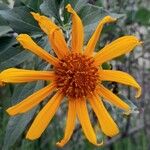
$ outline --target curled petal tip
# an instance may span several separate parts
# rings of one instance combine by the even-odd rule
[[[125,37],[131,38],[129,39],[132,40],[133,44],[135,44],[137,46],[141,45],[142,43],[143,45],[143,42],[139,40],[136,36],[130,35]]]
[[[10,110],[9,112],[9,108],[5,111],[10,115],[11,115]]]
[[[11,111],[11,108],[9,108],[5,111],[11,116],[17,115],[15,113]]]
[[[36,13],[34,12],[29,12],[33,15],[36,15]]]
[[[57,142],[56,145],[57,146],[61,148],[65,145],[61,142]]]
[[[31,41],[31,37],[29,35],[25,34],[21,34],[17,36],[16,39],[24,48],[25,48],[29,47],[26,45],[30,45],[28,43]],[[32,45],[30,43],[31,47]]]
[[[20,41],[20,39],[22,35],[23,34],[21,34],[17,36],[16,39],[18,41]]]
[[[139,45],[143,45],[145,43],[143,41],[139,41]]]
[[[66,9],[71,8],[71,6],[72,5],[68,4],[66,5]]]
[[[27,133],[25,138],[29,140],[35,140],[39,138],[40,137],[36,137],[30,133],[28,133],[29,131]]]
[[[124,115],[129,116],[132,112],[131,107],[129,110],[123,113]]]
[[[19,41],[20,41],[25,38],[29,37],[29,35],[25,34],[20,34],[15,38]]]
[[[136,95],[135,94],[135,98],[139,98],[141,95],[142,91],[141,87],[139,87]]]
[[[0,86],[5,86],[5,83],[2,81],[0,81]]]
[[[72,12],[72,7],[69,3],[66,7],[66,8],[68,12]]]
[[[104,145],[103,139],[100,143],[96,143],[93,145],[100,146]]]
[[[107,16],[103,19],[107,22],[113,22],[117,21],[117,18],[114,18],[110,16]]]
[[[34,12],[30,12],[34,18],[34,19],[39,20],[40,19],[40,15],[39,14]]]
[[[141,41],[136,37],[134,37],[137,42],[137,45],[140,45],[144,43]]]

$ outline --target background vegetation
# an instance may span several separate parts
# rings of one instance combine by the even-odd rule
[[[52,53],[51,49],[46,36],[41,30],[30,14],[30,11],[39,12],[53,19],[63,30],[66,36],[66,40],[70,41],[69,37],[71,24],[70,17],[64,8],[67,3],[71,3],[82,19],[85,29],[85,44],[86,44],[95,27],[101,18],[109,14],[119,19],[117,22],[110,25],[106,25],[101,38],[97,45],[97,51],[106,44],[119,37],[124,35],[131,34],[135,35],[144,42],[143,46],[135,49],[130,55],[120,57],[115,60],[103,65],[104,69],[115,69],[125,71],[133,75],[138,81],[142,87],[143,93],[139,101],[135,100],[134,96],[135,92],[133,89],[113,83],[106,84],[111,89],[123,99],[132,106],[133,110],[131,116],[126,116],[118,109],[112,106],[107,106],[109,111],[119,125],[121,131],[119,135],[111,139],[100,133],[94,114],[90,112],[92,123],[98,135],[99,140],[104,137],[106,143],[102,148],[97,148],[86,141],[79,125],[77,125],[71,140],[63,149],[66,150],[95,150],[99,149],[106,150],[150,150],[150,99],[150,83],[149,85],[150,77],[150,1],[148,0],[13,0],[0,0],[0,71],[12,67],[41,70],[50,68],[47,64],[34,55],[24,50],[17,42],[15,38],[17,34],[26,33],[33,37],[37,42],[39,44],[49,52]],[[34,109],[25,114],[13,117],[9,117],[5,111],[10,106],[18,102],[32,93],[45,85],[46,83],[39,81],[33,83],[10,85],[0,88],[0,149],[7,150],[38,150],[51,149],[55,150],[60,149],[55,146],[55,144],[63,135],[63,130],[65,125],[66,107],[65,103],[62,104],[57,114],[54,118],[52,122],[41,137],[35,141],[29,141],[25,139],[25,135],[35,116],[44,104],[43,103]]]

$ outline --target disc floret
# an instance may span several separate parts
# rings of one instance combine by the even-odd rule
[[[70,54],[64,58],[60,60],[59,64],[55,69],[56,78],[57,88],[62,90],[63,93],[67,96],[73,98],[80,98],[87,95],[89,93],[93,91],[94,91],[98,81],[98,68],[94,65],[94,61],[92,57],[88,57],[85,55],[80,54],[76,53],[71,53],[73,54]]]

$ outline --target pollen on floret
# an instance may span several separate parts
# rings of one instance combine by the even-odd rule
[[[94,61],[92,57],[88,57],[84,55],[76,53],[71,53],[73,54],[70,54],[64,58],[60,60],[59,64],[55,69],[56,78],[57,88],[61,90],[67,97],[70,97],[76,99],[76,98],[80,98],[95,90],[99,78],[98,73],[98,68],[94,65]]]

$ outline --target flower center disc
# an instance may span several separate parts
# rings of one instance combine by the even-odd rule
[[[63,93],[67,96],[71,98],[80,98],[87,95],[89,93],[93,91],[94,91],[98,81],[98,68],[94,65],[94,61],[92,57],[88,57],[84,55],[75,53],[71,54],[60,60],[59,65],[56,67],[55,68],[56,80],[57,88],[62,90]]]

